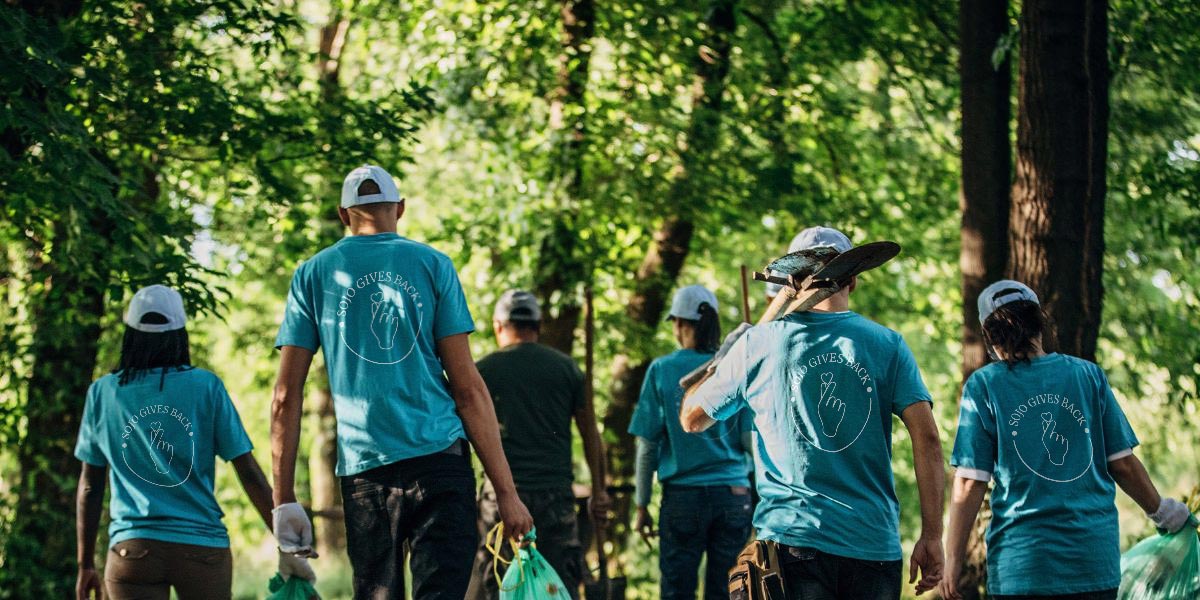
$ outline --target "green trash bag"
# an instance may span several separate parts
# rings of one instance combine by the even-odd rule
[[[503,524],[499,523],[490,533],[485,541],[487,548],[492,552],[494,561],[494,572],[499,584],[500,600],[569,600],[570,596],[563,581],[541,554],[536,549],[534,542],[536,538],[536,530],[532,530],[524,537],[529,544],[523,547],[514,542],[510,542],[514,553],[512,561],[505,561],[500,555],[503,539]],[[498,576],[498,563],[510,564],[502,579]]]
[[[1188,526],[1173,534],[1155,535],[1140,542],[1121,556],[1121,581],[1118,600],[1168,600],[1200,598],[1200,539],[1195,528],[1197,522],[1193,516]]]
[[[268,583],[269,594],[266,600],[319,600],[319,596],[311,582],[300,577],[292,577],[286,580],[277,572]]]

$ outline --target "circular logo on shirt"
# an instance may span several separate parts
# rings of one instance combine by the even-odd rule
[[[1077,401],[1058,394],[1044,393],[1027,398],[1005,417],[1010,430],[1009,435],[1018,458],[1025,467],[1043,479],[1059,483],[1071,482],[1083,476],[1094,464],[1090,425]]]
[[[192,473],[195,446],[193,425],[189,418],[179,410],[164,404],[151,404],[144,407],[126,418],[121,437],[120,453],[123,463],[134,475],[146,482],[159,487],[176,487],[187,481]]]
[[[345,287],[338,305],[339,335],[344,346],[355,356],[375,364],[393,364],[403,361],[413,353],[423,323],[423,301],[416,287],[404,276],[390,271],[377,271],[360,276]]]
[[[863,365],[839,350],[811,356],[794,368],[790,378],[789,403],[793,423],[802,438],[817,449],[832,453],[841,452],[855,443],[862,434],[875,411],[877,389],[874,379]]]

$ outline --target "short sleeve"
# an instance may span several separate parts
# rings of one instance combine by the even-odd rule
[[[572,388],[572,411],[580,410],[585,404],[585,376],[572,359],[567,358],[567,360],[571,375],[570,379]]]
[[[971,376],[964,387],[960,403],[959,422],[950,463],[957,468],[979,471],[989,474],[994,473],[997,456],[997,438],[996,419],[988,399],[986,387],[977,373]]]
[[[920,402],[932,402],[932,398],[922,378],[914,356],[903,338],[899,338],[892,370],[892,410],[894,414],[900,415],[911,405]]]
[[[657,361],[651,364],[644,377],[638,401],[628,430],[630,434],[643,438],[653,443],[657,443],[665,436],[664,403],[658,392],[656,381],[659,371]]]
[[[750,349],[749,340],[755,334],[752,328],[734,343],[723,360],[719,362],[713,375],[694,392],[697,405],[701,407],[709,417],[719,421],[731,418],[747,405],[745,397],[745,385],[750,367],[748,354]]]
[[[1105,374],[1098,367],[1099,377],[1099,392],[1102,398],[1104,447],[1105,455],[1109,457],[1137,446],[1139,442],[1114,394]]]
[[[293,276],[289,291],[282,322],[275,343],[277,349],[283,346],[295,346],[307,349],[315,353],[320,345],[319,331],[313,303],[313,295],[305,283],[303,264]]]
[[[458,275],[449,259],[441,257],[434,284],[437,291],[433,332],[435,341],[452,335],[474,332],[475,328]]]
[[[215,453],[227,462],[251,451],[253,446],[244,428],[239,415],[223,384],[218,379],[213,382],[214,406],[213,433]]]
[[[102,446],[99,418],[99,402],[97,384],[93,383],[89,388],[82,417],[74,454],[77,459],[92,466],[103,467],[107,466],[108,462]]]

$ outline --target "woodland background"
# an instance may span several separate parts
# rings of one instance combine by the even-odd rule
[[[1060,350],[1099,361],[1143,442],[1139,452],[1163,491],[1182,497],[1200,482],[1200,399],[1200,198],[1200,5],[1186,0],[614,0],[444,1],[348,0],[4,0],[0,13],[0,292],[0,598],[65,597],[74,584],[74,488],[80,465],[71,455],[87,384],[116,364],[123,307],[136,287],[164,281],[185,291],[195,362],[223,376],[268,470],[268,405],[277,360],[272,345],[290,275],[299,262],[344,234],[334,210],[344,172],[363,162],[382,164],[395,174],[409,205],[400,232],[447,252],[457,263],[480,332],[472,338],[478,356],[495,348],[487,327],[493,301],[509,286],[532,288],[550,308],[545,340],[581,358],[583,288],[596,290],[598,402],[614,486],[632,482],[632,443],[625,431],[646,365],[674,345],[661,316],[675,286],[699,282],[719,293],[726,330],[740,320],[738,268],[762,268],[803,227],[820,223],[842,228],[857,242],[892,238],[905,247],[899,259],[863,277],[852,306],[906,335],[933,393],[947,452],[952,444],[959,382],[983,361],[973,300],[984,283],[1009,274],[1038,288],[1056,322]],[[322,368],[315,369],[309,385],[299,493],[317,514],[319,588],[327,599],[349,594],[333,468],[332,409]],[[274,545],[225,465],[216,488],[233,539],[238,597],[262,597]],[[623,512],[613,546],[636,598],[656,597],[656,555],[629,534]],[[893,452],[905,540],[915,539],[920,522],[908,443],[900,427]],[[1120,496],[1124,545],[1152,532],[1132,503]],[[755,314],[766,306],[757,286],[750,296]]]

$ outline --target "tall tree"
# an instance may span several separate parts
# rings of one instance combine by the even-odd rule
[[[1023,2],[1020,20],[1020,42],[1016,179],[1011,196],[1009,274],[1036,289],[1053,321],[1059,351],[1094,361],[1101,314],[1104,215],[1108,119],[1107,0],[1028,0]]]
[[[641,335],[649,337],[660,323],[667,300],[689,252],[694,228],[692,210],[703,203],[705,171],[712,166],[707,162],[708,154],[717,145],[722,123],[722,107],[731,60],[732,39],[737,27],[736,0],[720,0],[712,4],[704,20],[704,38],[696,47],[690,123],[686,132],[686,146],[682,149],[678,169],[669,189],[666,205],[672,212],[667,215],[654,233],[652,242],[636,274],[634,292],[627,305],[627,315]],[[633,475],[633,438],[623,434],[628,428],[649,361],[648,357],[619,356],[615,357],[611,399],[603,418],[605,431],[618,433],[608,444],[610,473],[615,480],[628,481]],[[617,508],[618,515],[628,515],[627,497]],[[622,531],[614,539],[624,539]]]
[[[595,8],[593,0],[562,0],[560,7],[561,29],[561,51],[556,79],[557,83],[550,97],[551,126],[556,132],[554,155],[551,160],[552,177],[556,182],[563,206],[541,243],[535,275],[534,291],[546,309],[542,331],[542,342],[570,354],[574,335],[581,313],[577,287],[587,276],[585,261],[581,256],[577,241],[581,204],[584,200],[584,164],[587,142],[587,116],[586,91],[595,25]]]
[[[1008,51],[1001,44],[1008,29],[1008,0],[961,0],[959,16],[959,72],[961,84],[961,183],[960,202],[962,217],[960,261],[963,306],[962,339],[962,381],[988,361],[978,320],[977,297],[987,284],[1003,277],[1008,255],[1008,230],[1011,182],[1010,108],[1011,68]],[[978,519],[968,543],[968,554],[959,586],[968,599],[981,598],[986,581],[986,551],[984,535],[988,519]]]

